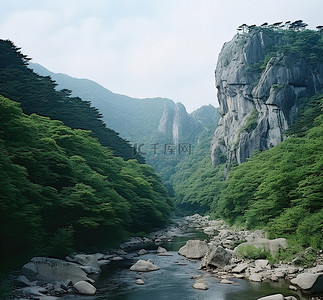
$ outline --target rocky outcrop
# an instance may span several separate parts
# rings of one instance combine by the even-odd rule
[[[218,59],[215,76],[218,93],[219,109],[221,117],[217,128],[214,134],[211,146],[211,155],[213,164],[218,164],[226,162],[228,167],[231,163],[242,163],[256,150],[265,150],[277,145],[285,139],[285,131],[296,119],[299,108],[299,99],[306,96],[310,96],[322,91],[323,83],[323,65],[313,65],[308,63],[303,59],[298,59],[288,55],[280,54],[271,58],[262,72],[256,66],[264,62],[266,46],[274,45],[279,40],[279,36],[270,36],[260,30],[252,33],[236,35],[230,42],[224,44]]]
[[[188,258],[195,259],[199,259],[203,257],[208,252],[209,248],[208,244],[204,241],[196,240],[190,240],[185,243],[187,244],[180,248],[178,252],[179,254]]]

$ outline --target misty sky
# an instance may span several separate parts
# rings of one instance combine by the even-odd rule
[[[149,97],[165,97],[184,104],[189,112],[205,104],[217,105],[214,81],[214,72],[218,55],[224,42],[230,40],[236,32],[236,28],[243,23],[254,24],[301,19],[308,23],[310,28],[323,24],[323,0],[244,0],[88,0],[0,0],[0,38],[11,40],[36,62],[55,72],[65,73],[74,77],[91,79],[114,92],[140,98]]]

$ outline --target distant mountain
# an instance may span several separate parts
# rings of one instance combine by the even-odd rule
[[[189,115],[184,105],[165,98],[152,98],[140,99],[114,93],[91,80],[74,78],[65,74],[51,72],[39,64],[30,63],[28,66],[41,76],[50,76],[58,84],[57,89],[67,89],[72,91],[72,96],[78,97],[91,102],[93,106],[99,109],[108,128],[112,129],[119,133],[121,137],[126,139],[135,144],[143,146],[138,150],[146,153],[145,158],[147,162],[153,166],[166,182],[175,171],[175,167],[180,157],[173,156],[172,162],[165,162],[164,155],[166,151],[166,145],[171,144],[178,150],[178,145],[182,143],[190,144],[191,148],[197,143],[198,137],[206,128],[215,130],[219,117],[218,110],[211,105],[203,106]],[[156,153],[158,148],[159,153]]]

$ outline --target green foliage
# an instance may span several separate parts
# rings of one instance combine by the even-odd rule
[[[318,249],[322,248],[323,232],[323,216],[322,212],[323,184],[322,174],[323,164],[322,156],[323,150],[323,121],[322,114],[318,116],[318,109],[322,102],[323,96],[315,96],[310,99],[304,99],[304,111],[300,113],[301,118],[290,131],[293,135],[279,145],[269,150],[259,153],[239,166],[231,169],[224,187],[218,200],[211,206],[212,210],[231,224],[244,224],[250,228],[267,228],[270,238],[281,237],[296,238],[299,243],[304,246],[311,246]]]
[[[321,115],[321,109],[320,104],[322,100],[322,95],[317,95],[307,99],[305,98],[300,100],[300,112],[298,117],[295,123],[292,127],[287,130],[287,134],[290,136],[304,137],[306,135],[307,131],[313,127],[314,121],[315,119]]]
[[[240,132],[247,131],[249,133],[254,129],[256,128],[258,116],[258,111],[255,107],[251,112],[247,119],[245,125],[241,127]]]
[[[139,164],[137,160],[125,160],[115,156],[108,148],[104,147],[87,131],[69,128],[61,122],[33,114],[29,116],[23,114],[18,103],[0,96],[0,187],[1,191],[0,224],[0,238],[5,246],[0,249],[1,264],[10,264],[13,260],[24,259],[32,255],[51,255],[62,256],[73,249],[84,249],[91,245],[110,245],[127,236],[128,232],[147,231],[156,226],[163,226],[172,212],[173,206],[160,180],[150,166]]]
[[[184,153],[178,154],[178,144],[176,147],[176,154],[172,155],[164,155],[165,145],[173,142],[172,126],[173,116],[177,108],[175,104],[172,100],[163,98],[155,98],[139,99],[113,93],[107,89],[90,80],[73,78],[64,74],[53,73],[37,64],[30,64],[31,68],[41,75],[46,76],[51,76],[58,84],[58,88],[67,88],[72,90],[72,95],[81,97],[83,99],[91,99],[92,104],[100,110],[108,127],[113,129],[120,133],[120,136],[128,140],[133,144],[142,145],[140,150],[146,153],[144,157],[147,164],[151,165],[163,181],[168,190],[169,194],[174,195],[170,181],[170,177],[176,172],[176,165],[187,156]],[[217,109],[211,105],[204,105],[189,115],[185,127],[181,130],[179,143],[190,143],[193,150],[198,142],[199,134],[206,129],[211,130],[215,130],[220,116]],[[159,127],[162,116],[165,127],[165,131]],[[181,115],[187,113],[182,110]]]
[[[0,299],[6,300],[4,299],[10,299],[12,296],[12,292],[14,288],[14,285],[13,280],[9,280],[9,279],[5,277],[5,274],[0,274]]]
[[[249,259],[270,259],[271,257],[270,251],[265,249],[261,247],[256,247],[252,245],[242,245],[238,248],[237,253],[238,255]]]
[[[36,113],[43,116],[47,116],[53,119],[59,120],[69,127],[77,129],[92,130],[91,135],[99,140],[101,144],[110,148],[118,156],[120,156],[127,160],[134,157],[134,150],[127,141],[120,138],[117,133],[110,129],[106,128],[105,124],[102,120],[102,116],[96,108],[92,107],[90,101],[84,101],[78,97],[71,97],[71,90],[65,89],[56,92],[55,87],[58,85],[48,76],[44,77],[37,74],[27,67],[28,62],[30,59],[23,55],[17,47],[9,40],[0,40],[0,94],[10,99],[20,102],[24,112],[28,114]],[[135,157],[143,164],[144,158],[139,155]]]
[[[258,30],[262,30],[267,36],[271,37],[274,42],[266,46],[265,51],[265,58],[264,60],[251,65],[247,66],[247,71],[252,72],[263,72],[271,58],[275,57],[279,54],[287,54],[292,56],[298,59],[303,59],[307,61],[311,64],[316,65],[323,61],[323,36],[320,32],[312,30],[297,31],[285,30],[279,30],[279,31],[267,28],[263,28]]]
[[[176,173],[172,176],[171,181],[174,186],[175,200],[179,213],[185,214],[197,212],[203,214],[210,211],[212,203],[217,203],[216,199],[217,199],[224,183],[223,178],[223,166],[219,166],[215,168],[212,166],[209,152],[211,131],[206,132],[200,137],[200,141],[191,156],[179,163],[176,168]]]

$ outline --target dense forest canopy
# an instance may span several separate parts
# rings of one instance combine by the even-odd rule
[[[165,225],[172,210],[172,204],[163,186],[151,167],[132,160],[125,161],[119,157],[115,157],[109,149],[103,146],[87,131],[69,128],[61,122],[33,114],[29,116],[24,114],[17,103],[1,96],[0,101],[0,141],[1,145],[0,168],[1,201],[0,214],[0,235],[5,247],[1,247],[2,262],[10,261],[11,257],[25,257],[29,255],[62,255],[73,249],[82,248],[95,244],[111,244],[125,237],[130,232],[149,231],[152,227]]]
[[[56,83],[48,76],[40,76],[27,67],[30,59],[25,55],[21,53],[20,48],[16,47],[10,40],[0,40],[0,94],[12,100],[20,102],[23,110],[26,114],[36,113],[43,116],[47,116],[53,119],[60,120],[66,125],[72,128],[90,130],[92,131],[91,135],[97,138],[101,144],[110,148],[118,156],[128,159],[134,158],[134,150],[127,141],[121,139],[116,132],[106,127],[102,120],[102,116],[97,109],[93,107],[89,101],[85,101],[77,97],[71,97],[71,91],[67,89],[59,91],[55,90]],[[144,158],[137,154],[135,158],[143,164]]]
[[[35,255],[62,256],[73,250],[91,247],[111,246],[134,233],[149,231],[153,228],[166,225],[173,210],[173,204],[159,178],[151,167],[142,163],[144,158],[133,159],[133,149],[112,130],[106,128],[97,109],[91,107],[90,103],[70,96],[70,90],[54,91],[55,83],[48,77],[39,76],[26,67],[29,60],[11,41],[0,41],[0,95],[0,125],[0,202],[0,237],[4,245],[1,249],[1,268],[9,268]]]

